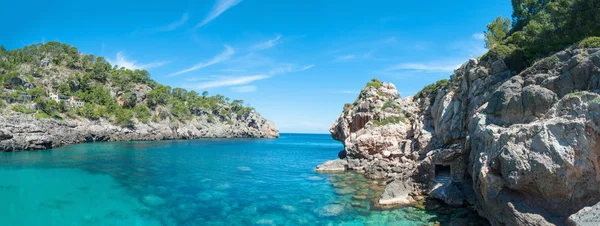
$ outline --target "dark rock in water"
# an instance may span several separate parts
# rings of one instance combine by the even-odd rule
[[[465,197],[460,189],[456,184],[452,183],[447,183],[449,184],[442,184],[438,187],[433,189],[430,194],[430,196],[441,200],[447,204],[455,206],[460,206],[464,204]]]
[[[442,207],[442,204],[437,201],[436,199],[432,199],[430,198],[425,201],[425,209],[430,210],[436,210]]]
[[[412,183],[407,181],[395,180],[386,186],[382,194],[379,199],[379,204],[384,205],[404,205],[414,203],[413,199],[409,197],[409,193],[413,192],[413,188]]]
[[[449,222],[451,223],[447,224],[450,226],[465,226],[469,225],[469,221],[468,219],[460,218],[459,219],[455,219]]]
[[[344,150],[340,151],[338,154],[338,158],[342,159],[346,159],[347,157],[347,152]]]

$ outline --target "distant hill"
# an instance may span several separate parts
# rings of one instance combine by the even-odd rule
[[[260,117],[253,108],[244,105],[244,100],[233,100],[218,94],[210,97],[205,90],[202,94],[180,88],[173,88],[159,84],[150,78],[150,73],[145,70],[132,70],[110,64],[102,56],[86,55],[81,53],[74,47],[60,42],[50,42],[43,44],[37,44],[9,51],[0,46],[0,109],[2,117],[17,116],[39,120],[47,119],[68,123],[101,123],[134,131],[142,125],[163,124],[175,129],[184,125],[201,125],[194,128],[199,131],[207,130],[211,127],[228,127],[227,132],[190,134],[188,138],[205,137],[275,137],[278,131],[271,122]],[[171,139],[182,138],[180,134],[155,139]],[[261,126],[268,122],[269,133],[264,133]],[[237,129],[244,130],[246,135],[237,134]],[[259,119],[253,121],[248,118]]]

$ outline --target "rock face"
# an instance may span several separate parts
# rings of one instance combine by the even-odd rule
[[[386,178],[392,181],[413,181],[418,192],[427,193],[452,205],[472,205],[494,225],[560,225],[579,224],[587,212],[582,209],[600,202],[600,85],[600,49],[578,49],[570,48],[539,61],[519,74],[510,71],[503,61],[471,59],[456,70],[449,81],[438,83],[433,90],[425,90],[415,97],[399,98],[392,84],[384,83],[378,87],[369,86],[363,89],[356,102],[349,106],[331,127],[332,137],[344,143],[349,170],[357,170],[372,178]],[[385,120],[399,116],[403,120]],[[389,188],[398,187],[391,182]]]
[[[215,122],[211,123],[195,120],[184,123],[176,122],[146,123],[138,123],[132,128],[117,126],[103,119],[97,120],[62,120],[46,119],[38,120],[31,115],[16,114],[0,116],[0,151],[14,151],[47,149],[76,143],[100,141],[158,140],[175,139],[220,138],[279,138],[279,133],[273,122],[263,118],[255,112],[251,112],[229,123]]]

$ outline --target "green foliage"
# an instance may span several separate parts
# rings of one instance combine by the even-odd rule
[[[402,122],[402,123],[406,123],[406,118],[402,116],[394,116],[392,117],[388,117],[380,121],[381,120],[374,120],[373,123],[379,126],[381,126],[389,124],[396,124]]]
[[[594,36],[592,37],[590,37],[586,38],[578,43],[578,47],[581,48],[599,48],[600,46],[600,37]]]
[[[369,82],[368,82],[365,88],[372,87],[377,88],[375,89],[379,89],[383,84],[384,83],[379,80],[375,78],[374,78]]]
[[[166,104],[167,100],[169,99],[170,89],[172,89],[168,86],[164,86],[159,84],[151,91],[146,95],[147,100],[149,106],[153,107],[158,105],[162,105]]]
[[[512,28],[509,36],[497,44],[494,48],[490,48],[490,52],[495,51],[497,52],[486,54],[483,59],[501,59],[505,61],[513,71],[518,72],[530,65],[537,59],[542,58],[550,54],[582,40],[577,47],[592,48],[599,45],[599,41],[593,36],[600,36],[600,1],[594,0],[512,0],[513,12]],[[504,49],[494,50],[502,45]]]
[[[89,103],[85,103],[84,106],[77,109],[77,113],[81,116],[91,119],[98,119],[102,116],[98,110],[95,104]]]
[[[589,102],[591,103],[598,104],[600,104],[600,97],[597,97],[593,99]]]
[[[400,106],[396,105],[393,101],[388,101],[386,102],[385,102],[381,108],[383,110],[387,109],[388,108],[395,109],[399,107]]]
[[[136,105],[133,110],[137,119],[141,122],[146,123],[148,123],[151,115],[150,110],[145,106],[147,105],[143,105],[139,104],[141,105]]]
[[[118,108],[115,112],[115,118],[114,120],[115,124],[125,127],[128,127],[133,126],[133,113],[132,111],[128,109]]]
[[[35,110],[28,108],[25,106],[21,104],[18,104],[12,107],[12,109],[13,111],[22,113],[27,114],[31,114],[36,112]]]
[[[441,79],[436,82],[426,86],[420,91],[415,94],[416,99],[417,98],[426,97],[430,95],[431,94],[437,94],[437,90],[442,89],[447,89],[445,88],[449,87],[450,81],[447,79]],[[435,97],[431,98],[434,99],[435,99]]]
[[[39,118],[59,118],[65,115],[72,118],[79,116],[91,119],[108,118],[120,125],[132,126],[134,116],[141,122],[147,122],[151,119],[157,122],[169,118],[176,118],[180,120],[187,120],[197,116],[209,116],[216,122],[215,116],[227,121],[235,117],[240,118],[255,110],[251,107],[245,106],[242,100],[233,100],[218,94],[211,97],[206,90],[200,95],[195,91],[190,91],[180,88],[173,88],[159,84],[151,79],[148,70],[132,70],[116,65],[111,65],[102,57],[91,54],[83,55],[74,47],[58,42],[47,42],[24,47],[20,49],[10,50],[0,47],[0,87],[11,90],[5,94],[0,92],[0,103],[22,101],[21,94],[27,94],[34,97],[39,109],[38,114]],[[74,96],[85,102],[85,106],[67,111],[68,103],[51,101],[47,96],[48,91],[70,96]],[[16,106],[17,111],[33,113],[22,106]],[[63,76],[52,77],[60,73],[71,73],[66,80]],[[39,82],[44,80],[50,81],[51,85],[45,90],[46,85]],[[24,72],[18,69],[24,64],[30,71]],[[148,90],[145,96],[137,96],[142,90]],[[29,83],[29,86],[22,86],[23,83]],[[24,87],[36,87],[28,89]]]
[[[44,119],[48,119],[52,117],[44,112],[37,112],[39,113],[35,113],[37,114],[35,115],[38,120]]]
[[[68,84],[66,83],[61,83],[58,88],[58,93],[65,95],[70,95],[70,88]]]
[[[504,39],[510,31],[510,20],[499,16],[494,21],[487,25],[487,31],[485,31],[485,47],[489,49],[492,49]]]
[[[176,117],[183,120],[186,120],[190,118],[190,110],[180,101],[174,101],[171,108],[171,114],[172,114]]]

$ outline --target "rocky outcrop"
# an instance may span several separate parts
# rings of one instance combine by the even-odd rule
[[[47,149],[72,144],[85,142],[108,141],[153,140],[178,139],[217,138],[276,138],[280,136],[278,130],[272,122],[263,118],[255,112],[250,112],[241,117],[230,122],[208,122],[199,118],[184,123],[167,121],[155,123],[137,123],[132,127],[123,127],[115,125],[104,119],[95,120],[81,119],[77,120],[67,119],[63,120],[47,119],[38,120],[32,115],[17,114],[0,116],[0,151],[7,151],[36,150]]]
[[[327,161],[324,163],[318,166],[317,165],[316,171],[321,172],[342,172],[346,171],[347,167],[348,164],[346,160],[340,159],[335,159],[337,160],[333,160]]]
[[[592,206],[600,201],[600,113],[600,49],[576,49],[570,48],[539,61],[518,74],[509,70],[504,61],[471,59],[454,72],[450,80],[430,86],[415,97],[400,98],[391,84],[383,83],[380,87],[369,86],[363,89],[356,102],[339,117],[330,129],[333,138],[343,142],[347,154],[348,169],[363,172],[371,178],[385,178],[392,182],[387,187],[403,194],[396,181],[411,181],[415,183],[416,193],[424,193],[453,205],[472,205],[494,225],[553,225],[584,224],[578,214],[585,206]]]

